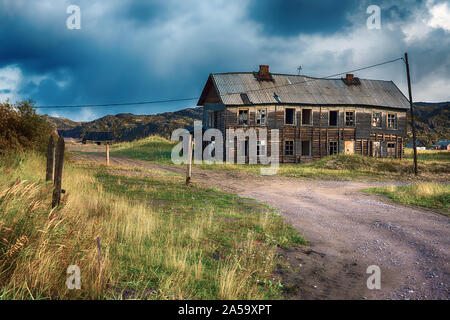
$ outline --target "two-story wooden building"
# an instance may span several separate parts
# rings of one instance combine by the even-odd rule
[[[326,79],[295,75],[269,73],[269,66],[260,66],[259,72],[228,73],[210,74],[197,105],[204,107],[203,129],[216,128],[221,130],[225,136],[225,130],[229,128],[253,128],[257,130],[263,128],[279,130],[279,160],[283,163],[307,162],[329,155],[341,152],[350,154],[355,153],[377,157],[387,157],[402,158],[404,154],[404,141],[407,123],[406,113],[409,109],[409,101],[392,81],[359,79],[350,74],[340,79]],[[270,155],[270,137],[267,141],[258,141],[258,153],[260,146],[267,146]]]

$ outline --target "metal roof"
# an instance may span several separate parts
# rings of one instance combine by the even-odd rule
[[[274,81],[258,81],[252,72],[245,73],[223,73],[210,75],[224,105],[245,105],[241,97],[241,93],[246,93],[252,104],[278,104],[276,96],[285,104],[328,105],[355,105],[389,107],[394,108],[409,109],[409,103],[407,99],[392,81],[360,79],[360,85],[347,85],[340,79],[323,79],[297,75],[271,74]]]

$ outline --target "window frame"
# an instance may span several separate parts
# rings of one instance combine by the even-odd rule
[[[345,110],[344,113],[344,126],[347,127],[355,127],[356,125],[356,111],[354,110]],[[347,125],[347,112],[352,113],[353,113],[353,121],[352,119],[353,124],[351,125]]]
[[[396,112],[387,112],[386,117],[386,128],[389,130],[397,130],[398,128],[398,116]],[[393,115],[395,120],[395,126],[394,128],[389,126],[389,116],[392,115]]]
[[[290,139],[286,139],[288,140],[284,140],[284,156],[293,156],[295,155],[294,144],[294,140]],[[292,144],[292,154],[286,154],[287,149],[286,146],[287,142],[291,142]]]
[[[311,108],[301,108],[301,125],[304,126],[312,126],[313,124],[313,109]],[[310,110],[310,118],[309,116],[310,120],[309,123],[303,123],[303,110]]]
[[[328,126],[331,127],[339,127],[339,110],[328,110]],[[331,118],[330,116],[331,112],[337,112],[336,121],[336,125],[332,125],[330,124]]]
[[[256,108],[255,121],[255,125],[260,126],[267,126],[267,119],[268,115],[267,108]],[[261,123],[258,124],[258,111],[262,111],[263,109],[265,112],[265,122],[263,124]]]
[[[382,129],[383,127],[383,112],[381,111],[377,112],[372,110],[371,119],[371,128],[375,128]],[[373,125],[374,115],[375,113],[379,113],[380,115],[379,120],[380,118],[380,124],[379,126],[375,126]]]
[[[337,154],[339,153],[339,149],[338,142],[336,141],[329,141],[328,146],[328,154],[331,155]],[[332,153],[331,151],[331,147],[332,143],[334,145],[333,149],[336,151]]]
[[[305,140],[301,140],[301,149],[300,156],[303,157],[311,157],[312,155],[312,141],[311,139],[307,140],[309,139],[303,139]],[[304,155],[303,152],[303,142],[309,142],[308,155]]]
[[[285,107],[284,110],[284,125],[293,126],[297,125],[296,124],[296,108],[294,107]],[[293,111],[293,123],[291,124],[286,123],[287,117],[286,118],[287,113],[287,109],[292,109]]]
[[[249,126],[250,118],[250,113],[249,108],[238,108],[237,117],[237,125],[242,126]],[[247,124],[241,124],[240,121],[239,117],[240,113],[240,111],[247,111]]]
[[[264,148],[265,150],[265,151],[264,155],[267,156],[267,140],[259,140],[258,138],[256,145],[256,154],[258,158],[258,160],[261,155],[261,149]],[[264,144],[261,143],[264,141]]]

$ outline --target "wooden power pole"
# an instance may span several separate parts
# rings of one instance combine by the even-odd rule
[[[411,120],[413,139],[414,164],[414,173],[416,177],[418,175],[417,156],[416,135],[415,127],[414,110],[413,102],[411,85],[410,74],[408,59],[408,55],[409,54],[405,53],[405,60],[407,76],[408,88],[410,107]]]

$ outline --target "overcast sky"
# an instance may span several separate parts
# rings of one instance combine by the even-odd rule
[[[296,74],[298,66],[302,65],[302,74],[320,77],[397,58],[408,52],[411,65],[414,101],[450,101],[450,6],[447,1],[405,1],[309,0],[297,1],[253,0],[171,0],[157,1],[135,0],[0,0],[0,101],[31,99],[38,105],[72,105],[112,103],[198,97],[209,74],[218,72],[257,71],[259,64],[269,64],[271,72]],[[175,110],[195,106],[196,101],[138,106],[72,109],[41,109],[40,112],[81,121],[91,120],[107,114],[127,113],[148,114]],[[407,96],[404,63],[399,61],[381,67],[355,73],[362,78],[392,80]],[[67,29],[66,21],[70,15],[66,12],[69,5],[78,5],[81,11],[81,29]],[[381,9],[381,29],[367,28],[368,5],[378,5]]]

